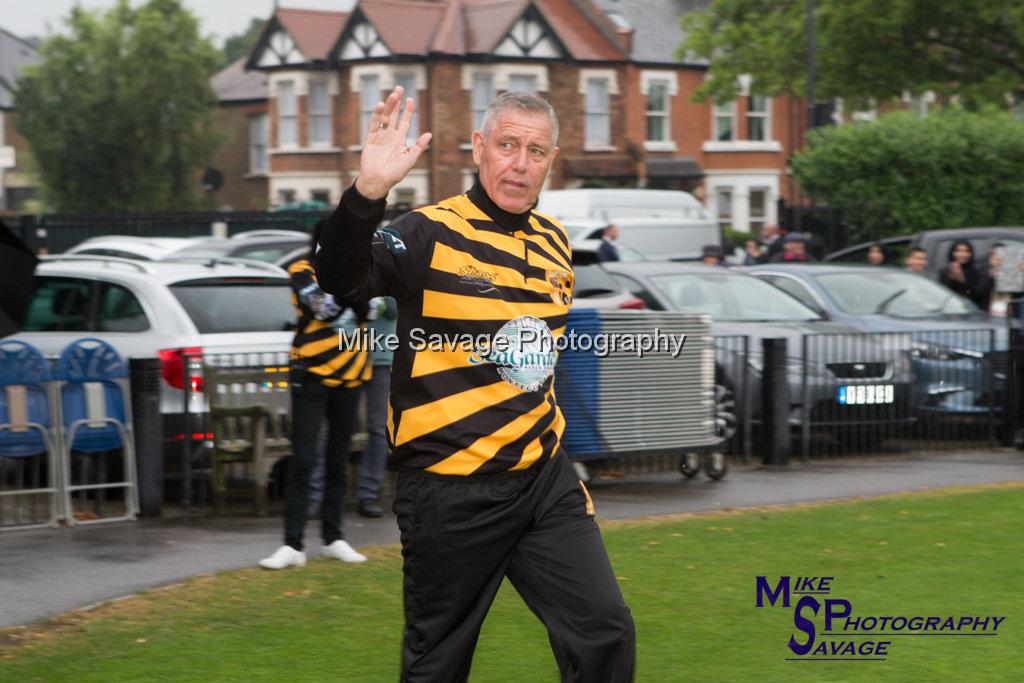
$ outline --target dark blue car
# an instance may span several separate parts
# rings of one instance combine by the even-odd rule
[[[1009,335],[1004,323],[990,317],[971,302],[925,276],[887,267],[822,264],[767,264],[746,269],[748,273],[770,282],[828,318],[865,332],[879,333],[879,340],[909,355],[913,376],[913,404],[918,411],[937,413],[986,413],[1001,406],[1006,380],[1005,370]]]

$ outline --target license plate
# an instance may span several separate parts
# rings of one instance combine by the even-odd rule
[[[837,388],[837,400],[840,405],[866,405],[889,404],[894,403],[894,384],[881,384],[877,385],[867,384],[858,385],[842,385]]]

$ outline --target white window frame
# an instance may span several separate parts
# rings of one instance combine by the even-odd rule
[[[392,90],[396,84],[396,74],[412,75],[415,85],[415,92],[409,93],[410,97],[426,89],[426,72],[423,64],[403,64],[399,65],[383,64],[360,64],[349,68],[349,90],[353,97],[359,97],[360,109],[360,129],[358,143],[349,145],[349,151],[361,151],[369,118],[364,116],[362,92],[363,77],[376,76],[379,89],[374,95],[374,104],[381,99],[381,94]]]
[[[612,143],[612,114],[611,101],[613,96],[620,95],[616,69],[579,69],[578,93],[582,98],[584,114],[584,143],[583,150],[588,151],[615,151],[616,147]],[[604,81],[606,94],[604,111],[588,111],[588,87],[590,83],[596,81]],[[605,114],[607,131],[604,141],[592,141],[587,139],[587,119],[591,115]]]
[[[712,139],[714,142],[725,143],[736,141],[736,125],[737,121],[736,110],[736,102],[734,100],[722,105],[717,103],[713,104],[712,111]],[[723,140],[720,136],[720,119],[730,118],[730,137]]]
[[[249,175],[266,175],[268,171],[268,148],[269,142],[268,138],[267,113],[249,116],[248,118]]]
[[[412,97],[417,103],[420,102],[417,90],[417,77],[414,72],[408,71],[397,70],[394,75],[394,79],[395,85],[402,85],[405,92],[405,97]],[[418,107],[414,112],[411,121],[408,136],[409,145],[419,137],[419,125],[418,121],[419,113]]]
[[[671,141],[671,123],[668,88],[668,83],[653,79],[649,84],[645,100],[645,142],[654,143],[663,143]],[[652,109],[651,100],[652,92],[656,89],[664,89],[663,99],[664,109]],[[650,132],[652,119],[662,119],[662,135],[658,137],[652,137]]]
[[[360,76],[359,101],[359,109],[360,113],[359,124],[359,140],[360,146],[364,142],[370,119],[372,115],[374,107],[380,99],[382,91],[381,84],[381,80],[378,74],[367,73]]]
[[[277,126],[277,147],[282,148],[295,148],[299,146],[298,114],[298,94],[295,80],[283,80],[277,83],[276,94]]]
[[[748,190],[748,231],[755,235],[759,235],[761,227],[768,222],[769,209],[768,205],[771,195],[771,189],[767,187],[752,186]],[[752,200],[755,193],[759,193],[763,196],[762,215],[758,216],[754,214],[754,204]]]
[[[611,120],[610,105],[611,101],[610,86],[608,79],[599,77],[592,77],[587,79],[584,98],[584,149],[593,150],[605,150],[611,147]]]
[[[771,126],[772,118],[771,120],[772,98],[765,96],[752,94],[747,96],[747,139],[753,142],[768,142],[772,140]],[[758,138],[751,137],[751,122],[761,120],[762,132],[762,136]],[[764,111],[755,111],[753,108],[754,98],[758,98],[763,101]]]
[[[332,142],[332,107],[330,83],[325,79],[309,80],[309,92],[307,100],[308,108],[308,135],[309,145],[318,147],[331,146]],[[314,109],[314,90],[322,87],[324,99],[322,108]],[[323,126],[324,130],[319,132],[324,134],[320,137],[316,136],[318,125]]]
[[[519,72],[514,72],[509,74],[505,90],[510,91],[516,90],[529,93],[533,95],[537,95],[539,91],[538,84],[538,80],[536,74]],[[515,80],[524,81],[532,85],[528,88],[518,88],[514,82]]]
[[[494,75],[489,72],[480,71],[473,74],[470,92],[471,120],[472,127],[470,132],[482,129],[484,114],[495,96],[496,92]],[[485,79],[487,82],[487,90],[486,97],[479,97],[483,93],[477,88]]]
[[[733,187],[729,186],[717,186],[714,191],[714,203],[715,201],[714,213],[716,221],[721,229],[734,229],[735,209],[734,203],[735,197],[735,192]],[[728,195],[728,202],[726,206],[728,213],[726,214],[722,212],[723,207],[722,200],[723,195]]]
[[[673,138],[671,117],[672,105],[672,98],[678,95],[678,79],[676,71],[664,70],[645,70],[640,72],[640,92],[645,101],[644,134],[644,147],[646,151],[676,151],[677,147]],[[664,140],[653,140],[647,139],[648,109],[648,99],[652,85],[666,85],[665,110],[665,123]],[[659,115],[660,111],[653,114]]]

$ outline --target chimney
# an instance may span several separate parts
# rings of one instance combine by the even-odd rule
[[[633,39],[634,29],[631,27],[617,27],[616,32],[618,40],[624,51],[628,56],[632,56],[633,48]]]

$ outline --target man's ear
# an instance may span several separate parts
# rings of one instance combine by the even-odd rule
[[[480,165],[482,158],[483,147],[484,141],[483,134],[479,131],[474,131],[471,138],[472,142],[472,155],[475,164]]]
[[[552,150],[551,157],[551,161],[553,162],[557,156],[560,150],[559,146],[555,146]]]

